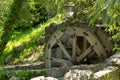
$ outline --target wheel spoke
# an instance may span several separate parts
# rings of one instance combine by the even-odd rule
[[[92,50],[93,46],[90,46],[86,51],[85,49],[85,53],[84,51],[78,58],[77,56],[77,62],[79,62],[83,59],[84,59],[85,56],[89,54]]]
[[[56,41],[59,46],[63,52],[66,57],[70,60],[73,59],[71,57],[67,51],[64,46],[59,39],[56,39]]]
[[[81,51],[77,44],[77,43],[75,48],[76,48],[76,51],[78,55],[80,55]],[[74,42],[73,42],[73,39],[71,39],[71,45],[73,45]],[[77,38],[76,38],[77,39]],[[73,43],[72,43],[73,42]]]
[[[76,58],[76,35],[74,33],[73,37],[73,41],[71,42],[73,42],[72,53],[72,58],[74,62]]]
[[[50,53],[45,55],[47,56],[46,59],[46,68],[51,68],[51,59],[50,61],[51,55],[51,48],[47,50],[47,53]]]

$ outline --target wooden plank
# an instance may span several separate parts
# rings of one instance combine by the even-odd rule
[[[63,63],[68,61],[70,60],[67,60],[55,58],[52,57],[52,59],[51,57],[52,61],[60,63]]]
[[[56,48],[56,58],[60,59],[61,57],[62,59],[62,51],[60,47]]]
[[[45,58],[46,62],[45,60],[46,65],[45,63],[46,68],[51,68],[52,64],[51,66],[51,48],[47,49],[47,52],[45,52],[49,54],[46,54]]]
[[[103,47],[102,45],[96,36],[90,32],[86,32],[90,35],[89,36],[85,36],[88,41],[91,45],[94,45],[93,50],[94,48],[94,50],[100,58],[106,57],[106,52]]]
[[[63,52],[66,57],[70,60],[72,60],[71,56],[69,54],[65,48],[64,46],[59,39],[56,39],[56,41],[59,46]]]
[[[105,47],[105,51],[106,50],[110,52],[112,50],[113,46],[112,42],[110,41],[108,36],[104,33],[105,32],[99,29],[97,32],[97,34],[99,38],[99,39]]]
[[[79,56],[81,53],[81,51],[77,44],[76,45],[76,51]],[[71,39],[71,42],[73,42],[73,39]],[[70,44],[73,45],[73,43]],[[77,38],[76,37],[76,39],[77,39]]]
[[[51,68],[52,63],[51,65],[51,58],[50,60],[51,56],[51,49],[53,46],[54,45],[57,43],[56,39],[54,38],[56,35],[56,38],[60,38],[65,34],[59,31],[57,32],[55,32],[48,41],[48,43],[47,43],[45,51],[46,51],[45,54],[46,52],[45,56],[46,68]]]
[[[97,54],[100,58],[105,57],[106,57],[106,52],[103,47],[102,45],[94,33],[94,31],[90,30],[88,29],[90,28],[83,28],[77,27],[73,27],[76,28],[76,35],[78,36],[82,36],[86,38],[90,44],[95,46],[94,49]]]
[[[79,47],[77,46],[76,45],[76,50],[78,55],[82,54],[81,53],[81,51]]]
[[[72,60],[75,61],[76,57],[76,35],[74,33],[73,37],[74,35],[73,40],[72,54]]]
[[[92,57],[95,53],[95,51],[93,49],[90,54],[89,53],[88,58]]]
[[[85,49],[85,53],[84,51],[78,58],[77,56],[77,62],[79,62],[83,59],[84,59],[86,55],[88,55],[92,50],[92,46],[90,46],[86,51]]]
[[[53,34],[48,42],[52,45],[51,46],[52,48],[54,44],[55,46],[56,41],[54,37],[56,37],[56,39],[60,39],[64,34],[63,32],[59,31],[57,32],[56,32]]]

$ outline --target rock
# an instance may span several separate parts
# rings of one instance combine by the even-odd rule
[[[14,76],[9,79],[10,80],[21,80],[17,77]]]
[[[5,59],[4,63],[6,64],[10,62],[8,61],[11,61],[12,57],[11,53],[10,55],[8,55]]]
[[[59,80],[57,78],[51,77],[46,77],[45,80]]]
[[[66,61],[62,63],[60,67],[61,68],[67,68],[73,66],[73,65],[71,61]]]
[[[65,74],[64,79],[65,80],[88,80],[92,77],[90,76],[93,76],[93,72],[88,70],[70,70],[69,72]]]
[[[45,43],[45,36],[41,36],[37,39],[37,43],[40,45]]]
[[[15,46],[15,51],[20,51],[24,49],[26,47],[22,44],[20,45],[16,47]]]
[[[57,78],[51,77],[46,77],[45,79],[45,76],[38,76],[40,77],[36,77],[29,80],[59,80]]]
[[[119,68],[117,67],[111,66],[107,66],[109,67],[105,67],[104,69],[94,73],[93,79],[92,77],[91,80],[119,80]]]
[[[120,67],[120,53],[117,53],[115,54],[109,58],[108,58],[105,60],[106,64],[106,66],[116,66]]]
[[[37,77],[36,77],[29,80],[45,80],[45,76],[41,76]]]

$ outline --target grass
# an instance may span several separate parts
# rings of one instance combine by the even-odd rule
[[[0,80],[8,80],[12,77],[16,77],[17,79],[18,80],[29,80],[34,77],[41,76],[47,76],[47,74],[45,72],[41,71],[40,72],[36,71],[24,70],[0,70]]]
[[[49,24],[55,22],[53,23],[57,23],[60,22],[61,18],[61,15],[57,15],[57,16],[48,20],[48,21],[33,27],[31,27],[31,28],[18,31],[14,31],[8,43],[7,44],[6,49],[5,49],[3,54],[4,54],[0,59],[0,64],[3,65],[6,57],[11,54],[12,54],[13,57],[12,58],[9,62],[11,62],[8,64],[13,64],[24,63],[23,60],[27,57],[28,57],[33,54],[35,54],[35,51],[39,49],[38,46],[42,46],[38,44],[37,45],[37,40],[39,37],[44,35],[45,33],[45,27],[49,25]],[[15,51],[15,47],[19,46],[20,45],[22,44],[26,47],[22,50],[20,51]],[[42,54],[43,56],[43,52],[41,51],[37,51],[42,53],[41,54],[41,55],[39,55],[40,58],[37,59],[41,59],[41,56]]]

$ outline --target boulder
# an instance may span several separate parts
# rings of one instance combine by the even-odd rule
[[[51,77],[46,77],[45,80],[59,80],[57,78]]]
[[[29,80],[45,80],[45,76],[41,76],[37,77],[36,77]]]
[[[106,66],[115,66],[120,67],[120,53],[117,53],[111,56],[111,57],[106,59],[105,62],[106,62]]]
[[[40,77],[36,77],[29,80],[59,80],[57,78],[51,77],[46,77],[45,79],[45,76],[38,76]]]
[[[65,80],[88,80],[92,77],[90,76],[93,76],[93,72],[89,70],[80,70],[74,69],[76,70],[71,70],[65,74],[64,79]]]

